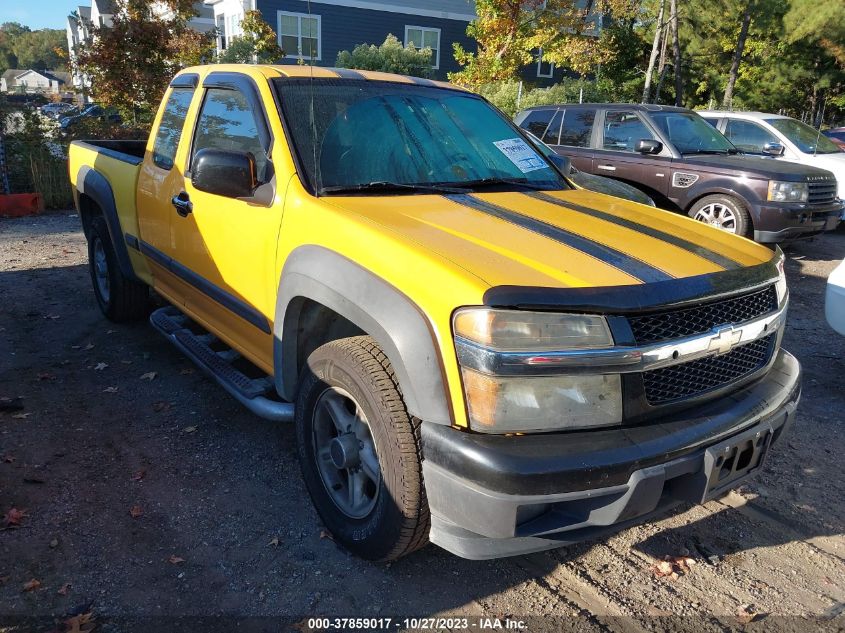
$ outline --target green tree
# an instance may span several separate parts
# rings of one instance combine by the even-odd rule
[[[342,51],[337,55],[336,66],[342,68],[349,68],[387,72],[426,78],[432,75],[432,51],[428,48],[417,50],[412,45],[405,47],[394,35],[390,34],[380,46],[362,44],[357,46],[351,51]]]
[[[148,117],[157,107],[173,75],[183,67],[207,61],[213,54],[213,33],[200,33],[190,28],[188,22],[196,14],[192,0],[163,0],[157,4],[167,6],[168,12],[162,12],[146,0],[113,0],[116,6],[112,24],[108,26],[88,25],[93,37],[76,50],[75,62],[76,70],[90,79],[92,95],[104,104],[116,106],[133,119],[139,114]]]
[[[608,41],[596,36],[600,16],[606,14],[618,19],[626,19],[636,16],[640,0],[589,0],[585,3],[574,0],[477,0],[475,4],[477,17],[467,28],[467,34],[478,42],[477,52],[466,51],[459,43],[454,45],[455,59],[463,68],[460,72],[450,74],[450,80],[471,87],[491,82],[515,78],[521,68],[533,62],[541,50],[544,61],[571,68],[584,76],[612,58],[612,52],[605,46]]]
[[[67,57],[67,40],[65,31],[56,29],[42,29],[40,30],[24,32],[17,37],[13,45],[13,49],[19,68],[25,68],[59,70],[64,70]]]
[[[219,63],[276,63],[286,55],[278,43],[275,31],[263,19],[260,11],[247,11],[240,25],[242,34],[231,41],[227,47],[218,57]]]

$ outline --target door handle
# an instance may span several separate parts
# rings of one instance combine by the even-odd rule
[[[191,202],[187,193],[183,191],[173,197],[171,201],[177,212],[182,218],[187,217],[188,214],[192,213],[193,207],[192,202]]]
[[[602,170],[609,171],[616,171],[616,167],[612,165],[598,165],[597,168]]]

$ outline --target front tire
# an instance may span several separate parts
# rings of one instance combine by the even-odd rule
[[[718,194],[706,196],[697,201],[689,210],[688,215],[692,218],[728,232],[743,236],[750,235],[751,222],[748,212],[744,204],[735,198],[730,196]]]
[[[116,322],[122,322],[140,319],[148,315],[149,307],[149,290],[145,284],[126,278],[120,270],[104,217],[97,217],[92,220],[88,238],[89,269],[95,296],[100,309],[109,320]]]
[[[389,360],[373,339],[367,336],[358,336],[326,343],[309,356],[297,396],[295,421],[298,449],[303,477],[317,511],[335,540],[357,556],[376,561],[395,560],[427,544],[430,521],[421,468],[420,422],[408,414]]]

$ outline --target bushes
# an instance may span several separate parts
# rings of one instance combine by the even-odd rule
[[[406,47],[393,35],[389,34],[382,45],[378,46],[362,44],[355,47],[352,52],[342,51],[338,54],[335,65],[340,68],[347,68],[387,72],[427,78],[432,75],[432,52],[429,48],[418,50],[412,46]]]
[[[519,82],[514,80],[483,85],[478,92],[510,116],[525,108],[542,105],[569,103],[578,103],[581,99],[583,89],[583,102],[602,102],[613,101],[616,96],[612,85],[606,82],[572,78],[566,78],[559,83],[546,88],[533,88],[523,83],[521,98],[519,95]]]

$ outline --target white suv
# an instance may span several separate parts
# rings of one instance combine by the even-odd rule
[[[838,197],[845,201],[845,153],[839,147],[813,127],[792,118],[780,115],[755,112],[701,111],[698,113],[720,131],[742,152],[750,154],[767,155],[780,160],[805,164],[825,169],[834,173],[838,182]],[[843,219],[845,219],[845,209],[843,209]]]

